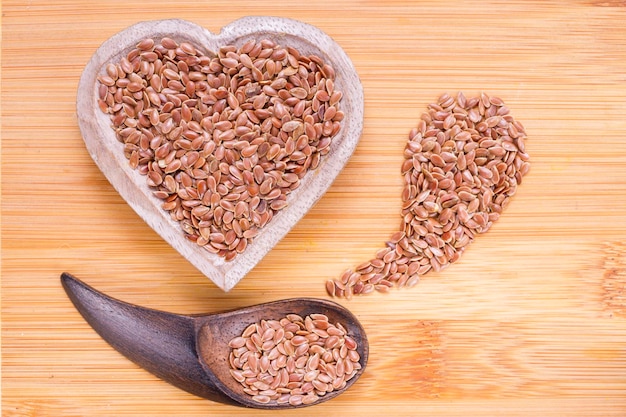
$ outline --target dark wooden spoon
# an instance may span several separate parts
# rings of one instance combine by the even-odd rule
[[[62,285],[76,308],[99,335],[117,350],[138,365],[173,385],[198,396],[218,402],[246,407],[272,409],[304,407],[275,403],[261,404],[254,401],[242,390],[242,386],[230,375],[228,357],[231,350],[227,343],[233,338],[240,335],[248,325],[262,320],[281,319],[291,312],[303,316],[315,313],[325,314],[332,323],[340,322],[347,330],[349,335],[357,342],[361,368],[343,389],[327,393],[312,405],[332,399],[346,390],[358,379],[365,369],[367,363],[369,348],[364,329],[353,314],[340,305],[330,301],[310,298],[297,298],[272,302],[220,313],[197,315],[181,315],[147,308],[123,302],[101,293],[66,272],[61,275]]]

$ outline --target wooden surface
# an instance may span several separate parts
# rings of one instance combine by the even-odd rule
[[[2,416],[143,416],[270,415],[210,402],[178,390],[131,363],[102,340],[77,313],[61,288],[59,273],[67,270],[107,294],[151,308],[186,314],[217,311],[295,296],[325,297],[324,280],[369,259],[399,225],[402,151],[409,131],[427,105],[443,92],[488,93],[502,97],[527,129],[532,168],[504,216],[490,231],[470,246],[460,261],[439,274],[430,274],[415,288],[342,301],[362,321],[370,341],[370,362],[362,378],[345,394],[319,406],[280,415],[545,416],[626,416],[626,55],[626,5],[623,1],[501,2],[350,1],[264,2],[250,1],[144,2],[67,0],[57,4],[45,1],[2,1]],[[79,133],[75,112],[76,89],[81,71],[96,48],[109,36],[140,20],[178,17],[215,30],[244,15],[278,15],[314,24],[337,40],[351,58],[362,80],[365,96],[365,126],[358,149],[329,191],[276,248],[227,295],[164,243],[119,197],[89,157]]]

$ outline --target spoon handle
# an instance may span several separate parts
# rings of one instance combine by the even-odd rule
[[[193,317],[175,314],[146,308],[121,301],[108,296],[87,285],[68,273],[62,273],[61,280],[63,287],[76,308],[97,333],[113,347],[133,362],[162,379],[192,394],[222,403],[235,404],[232,400],[219,391],[208,377],[202,367],[197,356]]]

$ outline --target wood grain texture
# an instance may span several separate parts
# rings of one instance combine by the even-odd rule
[[[332,401],[286,415],[381,415],[452,416],[463,415],[622,416],[626,414],[626,124],[626,6],[621,1],[463,1],[451,3],[432,1],[289,1],[105,2],[70,0],[55,2],[6,0],[2,8],[2,416],[79,416],[264,415],[204,400],[166,384],[118,354],[87,325],[64,294],[58,278],[61,271],[70,271],[105,293],[146,307],[185,314],[219,311],[284,298],[303,296],[325,298],[324,280],[369,259],[399,225],[401,181],[399,169],[408,133],[428,104],[444,92],[487,93],[500,96],[526,128],[532,167],[506,213],[492,229],[469,247],[459,262],[439,274],[428,274],[416,288],[342,301],[363,323],[371,345],[367,371],[348,392]],[[244,15],[273,15],[297,19],[323,29],[348,53],[360,75],[365,95],[364,133],[353,157],[324,197],[233,291],[224,294],[150,229],[115,192],[88,155],[79,133],[74,106],[79,75],[94,51],[109,36],[141,20],[182,18],[215,31]]]

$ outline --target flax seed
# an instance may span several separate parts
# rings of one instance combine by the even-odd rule
[[[354,294],[367,294],[373,291],[388,292],[391,287],[411,287],[417,284],[422,276],[430,271],[440,271],[459,259],[466,248],[478,234],[487,232],[497,219],[530,168],[529,158],[525,150],[525,135],[523,126],[509,115],[509,110],[501,99],[482,93],[479,97],[467,98],[460,92],[456,97],[446,94],[442,95],[436,103],[431,104],[415,128],[411,130],[404,153],[405,159],[400,170],[406,182],[402,194],[402,229],[391,236],[385,250],[378,252],[375,258],[356,267],[354,274],[350,269],[339,278],[326,281],[328,295],[347,298]]]
[[[298,187],[308,171],[317,168],[322,157],[328,153],[332,139],[339,131],[343,114],[340,109],[341,92],[334,89],[334,70],[318,57],[307,56],[269,40],[249,41],[239,48],[229,44],[221,47],[216,56],[207,55],[190,43],[165,37],[160,39],[144,39],[117,63],[108,63],[98,76],[99,86],[98,105],[101,111],[109,115],[118,140],[125,144],[125,153],[131,167],[144,175],[156,198],[164,201],[162,206],[176,222],[186,219],[181,228],[186,238],[230,261],[243,251],[273,217],[288,204],[287,196]],[[228,242],[212,240],[196,226],[203,221],[205,229],[214,231],[211,235],[230,236],[233,230],[236,238]],[[267,182],[266,172],[281,171],[283,176]],[[327,104],[313,109],[314,100]],[[233,202],[225,210],[223,201]]]
[[[242,391],[251,396],[252,400],[264,404],[289,404],[294,406],[314,404],[328,393],[345,386],[346,382],[356,375],[361,366],[356,341],[346,334],[345,328],[339,323],[335,325],[330,323],[327,316],[320,314],[312,314],[303,318],[295,314],[289,314],[280,320],[265,320],[249,325],[240,336],[233,338],[229,343],[231,350],[229,358],[231,376],[242,386]],[[334,335],[320,335],[315,332],[330,330]]]

